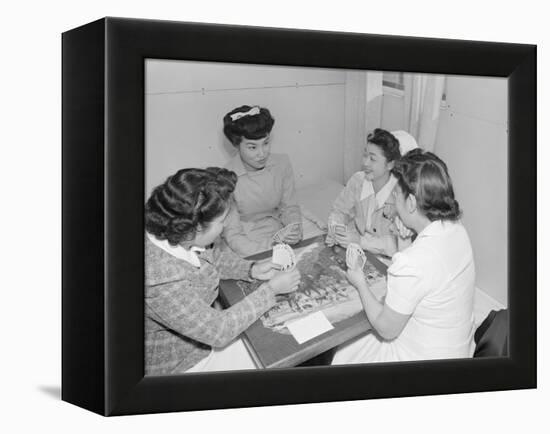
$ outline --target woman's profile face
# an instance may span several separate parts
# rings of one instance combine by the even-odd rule
[[[270,137],[268,133],[266,137],[254,140],[252,139],[242,138],[241,142],[238,146],[240,157],[246,169],[251,171],[263,169],[270,154]]]
[[[395,199],[395,209],[399,217],[405,226],[410,227],[409,220],[410,222],[410,214],[407,207],[407,199],[399,184],[397,184],[394,189],[392,193]]]
[[[224,222],[229,212],[230,207],[228,206],[224,213],[215,219],[210,223],[206,229],[202,229],[197,230],[195,238],[191,244],[197,247],[205,247],[211,244],[216,240],[223,230],[224,226]]]
[[[393,162],[388,162],[381,148],[373,143],[368,143],[366,144],[363,156],[363,169],[366,179],[373,181],[388,175],[393,166]]]

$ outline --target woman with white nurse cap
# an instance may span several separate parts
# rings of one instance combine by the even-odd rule
[[[327,244],[338,244],[345,248],[351,243],[359,244],[364,250],[388,256],[392,256],[402,244],[398,239],[401,235],[394,224],[395,214],[394,198],[392,193],[397,182],[396,178],[391,173],[395,163],[402,155],[401,148],[405,153],[417,146],[416,142],[412,136],[404,131],[398,131],[394,133],[378,128],[368,135],[363,158],[363,169],[353,175],[335,201],[329,219],[329,232],[327,236]],[[403,231],[403,236],[411,235]]]
[[[418,234],[411,246],[395,254],[387,271],[387,282],[384,299],[378,299],[360,267],[348,268],[347,275],[349,281],[357,290],[372,331],[339,347],[334,356],[332,364],[344,364],[422,360],[468,358],[473,354],[475,324],[473,310],[475,286],[475,267],[471,243],[466,230],[460,222],[461,210],[455,196],[451,178],[446,164],[433,153],[415,149],[405,154],[395,165],[392,173],[398,180],[393,196],[397,213],[404,224]]]
[[[414,137],[406,131],[400,130],[395,131],[390,132],[399,142],[401,156],[405,156],[410,151],[419,147]],[[413,232],[403,225],[403,224],[397,215],[393,218],[395,230],[398,236],[397,242],[399,251],[408,246],[412,240],[411,239]]]

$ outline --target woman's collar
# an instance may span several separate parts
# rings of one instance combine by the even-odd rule
[[[390,196],[394,188],[397,183],[397,179],[391,173],[389,179],[379,192],[375,194],[373,187],[372,182],[364,178],[364,180],[360,197],[361,201],[366,198],[374,194],[376,198],[378,208],[382,208]]]
[[[166,252],[171,255],[177,258],[185,261],[198,268],[201,266],[200,261],[196,252],[201,252],[206,249],[199,247],[192,247],[188,250],[181,246],[173,246],[169,244],[167,240],[159,240],[148,232],[146,232],[147,236],[152,243]]]
[[[417,239],[427,237],[433,236],[437,236],[438,235],[444,231],[444,224],[447,223],[451,223],[449,222],[445,222],[441,220],[436,220],[431,222],[418,233],[417,238]]]
[[[238,151],[237,151],[236,155],[234,155],[226,166],[226,168],[235,172],[237,176],[242,176],[248,173],[255,173],[260,171],[267,167],[274,165],[273,161],[272,154],[270,154],[267,159],[265,167],[257,171],[249,172],[246,169]]]

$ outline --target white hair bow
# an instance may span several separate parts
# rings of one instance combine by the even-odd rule
[[[260,112],[260,107],[258,106],[254,106],[246,112],[238,112],[231,115],[230,114],[231,121],[235,121],[243,117],[248,116],[258,115]]]

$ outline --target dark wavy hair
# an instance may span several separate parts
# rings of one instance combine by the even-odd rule
[[[397,179],[403,193],[407,196],[411,194],[415,196],[419,208],[430,221],[441,220],[457,221],[461,215],[459,204],[455,199],[452,183],[446,164],[434,154],[418,148],[410,151],[397,161],[392,172]]]
[[[397,160],[401,157],[400,148],[399,142],[396,137],[389,132],[385,130],[377,127],[374,131],[367,136],[367,143],[371,143],[381,148],[384,155],[388,162]]]
[[[255,115],[247,115],[232,121],[232,115],[239,113],[244,113],[256,106],[244,105],[234,109],[225,115],[223,119],[223,132],[230,142],[235,146],[239,146],[243,138],[254,140],[261,139],[267,136],[271,131],[275,121],[268,109],[258,107],[259,113]]]
[[[173,246],[180,244],[180,242],[194,239],[198,230],[205,230],[213,220],[222,215],[230,204],[231,196],[235,188],[237,177],[235,173],[223,168],[210,167],[206,169],[189,168],[180,170],[154,189],[145,205],[145,230],[160,240],[166,240]]]

